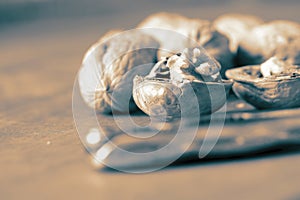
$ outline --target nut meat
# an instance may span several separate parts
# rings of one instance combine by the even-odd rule
[[[208,114],[217,110],[223,106],[226,101],[226,97],[231,87],[232,83],[229,81],[222,80],[219,72],[220,70],[220,64],[202,52],[200,48],[187,48],[183,52],[164,59],[156,64],[150,74],[145,77],[137,76],[134,80],[133,96],[136,103],[142,111],[143,110],[148,115],[164,119],[171,119],[176,118],[188,113],[191,115],[195,114],[195,104],[193,104],[191,98],[196,97],[196,102],[199,106],[199,114]],[[183,111],[187,113],[182,113]]]

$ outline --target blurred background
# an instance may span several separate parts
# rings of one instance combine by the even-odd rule
[[[174,11],[196,17],[211,19],[220,14],[228,12],[244,12],[252,14],[256,14],[270,19],[279,18],[284,18],[294,20],[298,20],[297,11],[300,2],[296,0],[254,0],[250,1],[244,0],[167,0],[163,1],[155,0],[151,1],[143,0],[115,0],[111,1],[97,0],[87,0],[83,1],[77,0],[2,0],[0,3],[0,23],[2,27],[18,23],[28,23],[34,20],[43,19],[79,18],[94,16],[106,16],[118,14],[130,13],[142,14],[147,15],[153,12],[164,11]],[[289,12],[284,11],[289,10]]]
[[[220,14],[228,12],[244,12],[252,14],[256,14],[270,19],[279,18],[284,18],[294,20],[298,20],[297,12],[293,12],[298,9],[299,1],[295,0],[254,0],[250,1],[244,0],[167,0],[163,1],[157,0],[150,1],[144,0],[115,0],[111,1],[97,0],[87,0],[83,1],[77,0],[2,0],[0,3],[0,22],[1,26],[9,25],[17,23],[27,23],[34,20],[43,19],[79,18],[91,16],[105,16],[128,13],[137,13],[147,15],[153,12],[164,11],[174,11],[187,14],[191,16],[211,19]],[[192,10],[195,12],[187,12]],[[285,12],[285,10],[289,10],[289,12]]]

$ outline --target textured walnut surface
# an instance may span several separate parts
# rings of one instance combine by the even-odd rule
[[[300,107],[300,76],[296,72],[286,75],[278,76],[263,77],[260,72],[260,65],[255,66],[247,66],[239,68],[229,70],[226,72],[226,76],[231,79],[236,80],[233,86],[233,90],[236,94],[238,96],[243,99],[247,102],[260,109],[266,109],[275,108],[273,109]]]
[[[241,41],[246,37],[253,28],[263,23],[263,20],[256,16],[243,14],[226,14],[218,17],[214,20],[213,24],[216,29],[221,33],[225,35],[229,38],[230,46],[230,50],[235,54],[236,54]]]
[[[205,48],[208,53],[219,61],[223,67],[222,73],[223,75],[226,69],[231,67],[234,65],[233,60],[233,56],[229,48],[229,40],[223,35],[216,30],[210,22],[206,20],[196,19],[185,17],[181,15],[173,13],[157,13],[152,15],[151,15],[142,21],[138,26],[140,28],[156,28],[169,30],[170,32],[162,33],[155,31],[150,32],[150,35],[156,38],[160,41],[161,47],[169,51],[160,51],[158,56],[166,56],[170,54],[170,52],[173,53],[181,52],[184,48],[191,47],[195,46],[195,42],[196,42]],[[177,35],[172,32],[179,33]]]
[[[107,33],[96,43],[88,50],[83,60],[78,79],[82,95],[88,105],[103,113],[108,113],[112,111],[124,112],[135,109],[135,105],[130,99],[132,91],[132,80],[135,75],[144,75],[148,73],[156,61],[156,55],[159,45],[156,40],[140,31],[128,31],[123,32],[116,30]]]
[[[276,56],[286,60],[292,64],[300,64],[300,25],[295,22],[283,20],[275,20],[258,26],[252,29],[249,33],[244,39],[241,43],[238,55],[238,60],[240,64],[259,64],[263,62],[273,56]]]

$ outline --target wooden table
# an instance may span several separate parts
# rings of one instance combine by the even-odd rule
[[[300,193],[300,153],[288,154],[218,162],[210,162],[172,167],[154,173],[135,175],[94,170],[90,164],[90,160],[79,139],[74,126],[71,107],[73,82],[85,51],[102,34],[108,29],[122,27],[131,27],[147,14],[140,11],[134,16],[130,14],[122,14],[113,16],[91,17],[71,19],[34,21],[26,24],[18,24],[7,27],[0,31],[0,125],[0,198],[5,199],[136,199],[219,199],[223,198],[238,199],[300,199]],[[197,13],[195,8],[184,9],[184,13]],[[286,18],[296,18],[296,13],[290,13]],[[224,12],[219,7],[218,14]],[[277,15],[270,13],[269,18]]]

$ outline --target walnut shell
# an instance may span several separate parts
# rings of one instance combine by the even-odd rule
[[[148,74],[156,61],[157,50],[159,47],[159,43],[149,35],[147,35],[140,30],[132,30],[123,32],[117,31],[112,31],[104,36],[88,50],[83,60],[81,68],[78,75],[78,79],[81,93],[84,100],[90,107],[94,108],[98,111],[104,113],[108,113],[113,110],[119,112],[126,112],[137,108],[132,99],[132,84],[133,78],[137,75],[144,75]]]
[[[293,74],[290,76],[286,76],[267,78],[263,78],[260,73],[260,65],[255,65],[253,66],[247,66],[239,68],[232,69],[227,71],[226,74],[227,77],[234,80],[233,90],[237,96],[243,99],[247,102],[259,109],[279,108],[287,108],[296,107],[300,106],[300,76]]]
[[[291,64],[300,64],[300,26],[298,23],[289,21],[281,20],[277,20],[269,23],[263,24],[254,28],[248,33],[247,37],[242,40],[240,47],[238,51],[238,62],[242,65],[252,65],[259,64],[263,62],[273,56],[278,57],[287,61]]]
[[[208,114],[214,112],[219,109],[225,104],[227,96],[233,82],[223,80],[225,81],[223,83],[217,82],[211,82],[195,81],[179,83],[172,81],[169,79],[151,78],[136,76],[134,80],[133,97],[136,103],[141,110],[147,114],[156,118],[169,119],[177,118],[183,115],[182,111],[191,116],[198,110],[195,110],[195,104],[191,103],[193,96],[197,97],[196,102],[199,106],[199,114]],[[181,107],[185,106],[184,109]]]
[[[234,58],[229,48],[229,42],[227,38],[216,30],[209,21],[205,20],[188,18],[177,14],[171,13],[166,13],[158,13],[151,15],[141,22],[138,26],[138,28],[152,28],[170,30],[168,31],[148,31],[148,33],[159,41],[161,45],[162,50],[158,52],[158,57],[164,56],[168,56],[174,53],[181,52],[185,48],[187,48],[200,45],[205,48],[206,51],[218,61],[220,62],[223,67],[221,73],[224,74],[225,70],[233,66],[234,64]]]

